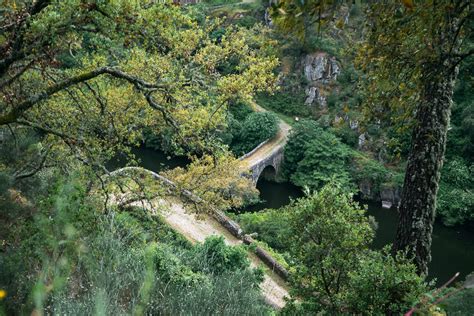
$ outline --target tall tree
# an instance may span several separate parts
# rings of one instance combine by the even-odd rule
[[[399,220],[393,252],[406,251],[408,256],[413,258],[420,274],[427,274],[430,260],[431,238],[435,216],[436,200],[446,144],[446,138],[449,125],[454,85],[456,79],[458,66],[465,58],[474,53],[473,48],[463,45],[472,25],[474,9],[470,1],[423,1],[417,2],[405,1],[401,4],[386,1],[372,5],[368,13],[368,21],[370,30],[366,45],[361,52],[361,64],[367,75],[367,90],[371,92],[366,100],[369,110],[382,112],[388,109],[394,119],[404,119],[412,129],[412,136],[399,212]]]
[[[470,0],[440,1],[425,0],[416,2],[410,1],[379,1],[375,3],[369,0],[367,20],[368,28],[367,38],[360,52],[358,63],[365,72],[366,111],[372,115],[388,114],[392,119],[405,121],[408,127],[412,129],[412,138],[402,196],[397,234],[393,248],[393,252],[406,251],[408,256],[412,256],[420,274],[426,274],[430,256],[431,239],[436,205],[436,198],[446,142],[454,85],[459,64],[466,58],[474,53],[473,48],[466,45],[465,36],[472,36],[474,9]],[[283,0],[273,10],[277,23],[285,27],[305,27],[298,23],[298,13],[283,8],[296,8],[299,1]],[[323,9],[326,1],[309,1],[307,5]],[[318,17],[324,16],[324,11],[316,10]],[[329,5],[339,1],[328,1]]]

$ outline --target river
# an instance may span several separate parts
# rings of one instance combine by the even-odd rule
[[[465,227],[450,228],[436,222],[434,226],[432,249],[432,261],[429,267],[429,279],[436,278],[438,286],[445,282],[457,272],[461,273],[459,281],[464,280],[465,276],[474,270],[474,229]],[[278,208],[288,204],[292,200],[303,196],[301,189],[289,183],[278,183],[261,179],[257,184],[257,188],[260,192],[261,203],[247,207],[245,211],[252,212],[258,211],[268,208]],[[376,235],[373,245],[374,248],[380,248],[392,242],[395,236],[397,219],[397,213],[395,209],[385,209],[381,207],[380,202],[359,201],[363,204],[368,206],[368,214],[374,216],[378,224]],[[137,148],[132,151],[140,161],[140,166],[157,172],[167,168],[174,168],[178,166],[184,166],[190,161],[183,157],[170,157],[161,152],[146,148]],[[114,165],[121,165],[121,162],[114,162]]]

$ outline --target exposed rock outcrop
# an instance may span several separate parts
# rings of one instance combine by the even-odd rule
[[[305,104],[310,105],[311,105],[316,102],[321,108],[326,108],[327,106],[327,101],[325,93],[324,95],[324,90],[319,87],[316,87],[312,86],[314,87],[309,87],[305,89],[306,97]]]
[[[327,53],[323,52],[318,52],[313,54],[307,55],[304,62],[304,73],[308,81],[313,82],[328,83],[336,80],[340,72],[340,68],[336,61],[335,57],[330,57]]]
[[[310,106],[316,105],[323,109],[327,107],[327,96],[329,95],[331,88],[331,84],[336,81],[341,69],[335,57],[331,56],[324,52],[317,52],[306,56],[303,61],[303,71],[308,84],[307,88],[305,89],[306,95],[305,105],[306,104]]]

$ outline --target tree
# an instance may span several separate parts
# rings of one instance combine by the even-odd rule
[[[332,134],[321,129],[315,121],[303,121],[295,126],[290,135],[285,151],[283,166],[283,170],[286,176],[295,184],[302,187],[306,186],[313,190],[319,189],[332,180],[336,180],[342,184],[347,186],[350,182],[350,177],[347,164],[349,159],[350,153],[348,147],[341,143],[339,139]]]
[[[106,5],[99,1],[82,2],[72,1],[7,1],[0,23],[3,32],[0,41],[1,58],[0,63],[0,129],[16,134],[20,128],[31,129],[42,135],[41,141],[49,150],[45,164],[56,154],[66,157],[74,157],[102,172],[102,164],[118,150],[127,151],[126,146],[140,142],[143,128],[169,134],[174,148],[203,154],[219,146],[216,134],[225,127],[225,113],[228,105],[237,101],[249,99],[255,92],[273,87],[275,79],[272,70],[278,61],[265,51],[266,42],[257,30],[229,27],[219,41],[211,39],[210,34],[219,24],[209,20],[200,24],[191,16],[176,6],[147,1],[116,1]],[[236,61],[232,73],[223,74],[217,69],[229,59]]]
[[[326,309],[334,313],[341,310],[349,276],[349,271],[353,270],[364,250],[368,249],[374,233],[363,211],[351,200],[351,196],[333,185],[327,185],[318,192],[296,202],[291,208],[290,230],[288,238],[288,249],[295,261],[295,267],[291,273],[296,295],[304,297],[315,310]]]
[[[411,1],[394,2],[390,1],[381,1],[369,4],[368,19],[368,36],[360,51],[359,64],[366,74],[364,79],[366,111],[366,115],[388,116],[395,121],[405,121],[407,128],[412,128],[412,137],[401,201],[399,223],[393,251],[406,250],[417,266],[419,273],[426,274],[430,258],[431,236],[436,205],[436,198],[446,142],[446,135],[449,123],[454,83],[456,79],[458,65],[466,58],[474,53],[474,48],[464,46],[466,36],[472,36],[473,18],[474,14],[471,1],[465,0],[449,1],[423,1],[415,4]],[[282,17],[289,21],[296,17],[293,13],[281,12]],[[310,2],[316,7],[321,7],[322,1]],[[294,5],[296,0],[282,1]],[[298,24],[290,23],[293,27]]]
[[[416,275],[416,266],[399,253],[395,258],[390,255],[388,247],[383,252],[370,250],[369,245],[373,240],[374,232],[364,211],[352,200],[352,196],[346,193],[339,187],[332,183],[325,186],[320,190],[279,211],[288,219],[283,225],[286,233],[286,249],[290,255],[292,283],[294,287],[294,295],[302,300],[302,307],[307,313],[328,312],[332,314],[398,314],[408,311],[427,289],[422,277]]]
[[[236,137],[231,146],[234,152],[236,152],[240,156],[249,152],[261,143],[275,136],[278,131],[278,120],[275,114],[268,112],[256,112],[247,116],[242,124],[240,133]]]
[[[407,251],[408,256],[412,257],[421,274],[428,274],[427,266],[430,260],[431,237],[435,215],[436,200],[446,144],[446,137],[449,123],[454,86],[459,63],[474,52],[470,47],[463,50],[463,40],[468,32],[474,12],[470,1],[425,1],[412,6],[393,3],[373,4],[368,15],[371,30],[366,45],[360,56],[371,63],[362,61],[362,66],[368,75],[367,86],[372,96],[367,98],[368,107],[373,111],[379,110],[378,104],[391,110],[391,114],[395,119],[406,118],[412,127],[412,136],[399,212],[399,221],[396,238],[393,247],[394,253],[401,250]]]
[[[423,277],[417,275],[416,266],[412,263],[400,253],[396,257],[391,256],[389,247],[381,251],[368,251],[360,260],[357,268],[349,273],[349,284],[346,299],[346,303],[354,314],[383,315],[400,315],[405,313],[411,309],[428,290],[428,288]]]
[[[309,142],[304,152],[304,157],[297,165],[297,170],[291,177],[293,183],[300,186],[307,186],[312,189],[318,189],[331,181],[336,180],[342,185],[346,187],[350,186],[351,180],[347,166],[350,154],[350,152],[346,146],[340,142],[338,138],[327,132],[320,130],[318,137]]]
[[[295,172],[297,167],[297,163],[303,159],[306,146],[313,139],[317,137],[317,132],[321,130],[317,123],[313,121],[306,120],[295,125],[291,132],[288,143],[285,148],[284,160],[282,166],[282,172],[284,176],[288,177]]]
[[[198,211],[205,212],[212,212],[212,207],[221,210],[242,206],[247,202],[258,197],[258,191],[251,182],[251,179],[242,176],[243,172],[240,164],[240,160],[227,153],[213,156],[207,155],[200,158],[194,157],[193,161],[185,168],[178,167],[163,173],[166,177],[174,181],[180,190],[184,189],[192,192],[207,202],[202,205],[194,204],[189,206],[196,207]]]

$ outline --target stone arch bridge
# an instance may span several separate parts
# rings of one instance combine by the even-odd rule
[[[280,120],[279,123],[279,132],[272,138],[262,143],[250,152],[239,158],[241,160],[242,172],[249,172],[253,182],[256,185],[259,178],[262,176],[273,178],[279,173],[281,164],[283,160],[283,153],[288,137],[289,131],[292,129],[290,125]],[[255,105],[257,111],[266,111],[257,105]]]

